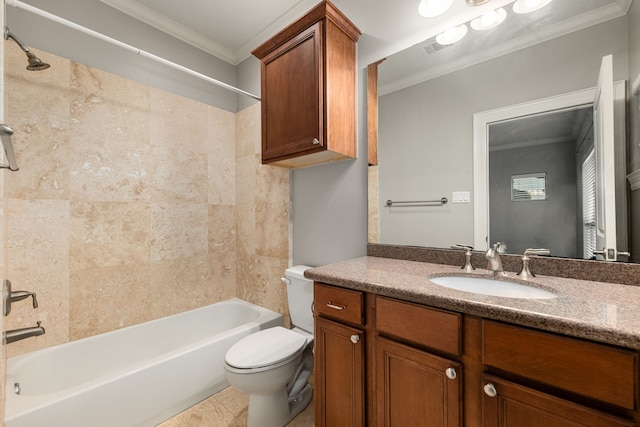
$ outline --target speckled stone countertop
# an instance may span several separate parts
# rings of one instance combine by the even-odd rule
[[[640,350],[640,286],[625,285],[546,276],[539,276],[526,280],[521,279],[514,273],[508,273],[501,279],[541,288],[555,293],[557,298],[533,300],[488,296],[446,288],[433,283],[430,278],[449,275],[494,278],[488,270],[479,269],[469,274],[454,266],[376,257],[366,256],[347,261],[310,269],[305,272],[305,277],[317,281],[351,289],[364,291],[430,306],[507,322],[591,340]]]

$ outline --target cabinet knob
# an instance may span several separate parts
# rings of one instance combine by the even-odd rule
[[[355,334],[350,337],[351,342],[355,344],[359,342],[360,338],[358,335]]]
[[[314,138],[313,141],[313,145],[319,145],[320,143],[321,142],[317,139],[319,138]]]
[[[457,375],[456,370],[453,368],[448,368],[445,370],[445,374],[447,377],[448,378],[452,380],[456,379]]]
[[[496,397],[497,395],[497,390],[496,390],[494,385],[490,383],[487,383],[483,388],[486,395],[490,397]]]

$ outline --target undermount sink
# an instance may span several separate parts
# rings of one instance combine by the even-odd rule
[[[446,276],[442,277],[431,278],[430,281],[438,285],[457,290],[479,294],[486,295],[510,298],[529,299],[549,299],[556,298],[557,295],[546,290],[534,287],[506,281],[486,278],[472,277]]]

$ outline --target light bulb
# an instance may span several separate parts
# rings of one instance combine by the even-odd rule
[[[488,12],[479,17],[472,20],[470,24],[474,30],[486,30],[495,27],[500,24],[506,19],[507,14],[504,8],[501,8]]]
[[[491,11],[482,15],[480,18],[481,23],[485,26],[489,26],[494,24],[497,19],[497,15],[495,11]]]
[[[456,27],[451,28],[435,37],[438,44],[447,45],[452,44],[460,40],[467,34],[468,30],[467,25],[463,24]]]
[[[533,12],[534,11],[540,9],[550,3],[553,0],[517,0],[513,6],[513,11],[520,14]]]
[[[453,0],[421,0],[419,4],[418,9],[419,14],[425,17],[435,17],[440,15],[447,11],[451,6],[453,4]]]

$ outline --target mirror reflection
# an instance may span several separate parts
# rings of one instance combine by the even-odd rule
[[[484,131],[488,140],[487,169],[482,176],[489,191],[478,195],[477,161],[474,116],[571,94],[595,91],[603,57],[612,55],[612,80],[622,85],[622,113],[616,113],[616,122],[624,134],[616,133],[616,151],[626,152],[625,107],[630,82],[627,17],[629,3],[612,0],[568,0],[552,3],[531,14],[517,16],[507,7],[506,27],[483,32],[470,30],[464,39],[452,45],[437,45],[435,37],[389,57],[379,65],[378,103],[378,165],[370,167],[370,241],[374,243],[442,247],[457,243],[472,244],[478,249],[486,248],[488,242],[506,241],[509,253],[521,253],[528,247],[548,247],[554,256],[591,259],[600,246],[587,245],[596,222],[584,217],[583,169],[592,139],[587,130],[593,117],[590,102],[582,102],[581,108],[551,108],[572,116],[571,136],[550,135],[549,115],[537,112],[527,126],[519,113],[506,119],[485,122]],[[615,249],[622,252],[628,251],[626,162],[622,158],[616,190],[615,216],[619,217],[612,234],[618,237]],[[512,176],[546,173],[546,200],[511,201]],[[386,205],[386,201],[438,200],[447,197],[448,203],[423,206]],[[484,203],[485,219],[477,212]],[[553,206],[560,199],[564,207]],[[563,143],[548,141],[564,139]]]
[[[593,107],[587,106],[492,123],[488,126],[489,164],[489,240],[504,242],[512,253],[523,253],[528,247],[547,248],[554,256],[590,259],[595,255],[595,170],[593,136]]]

